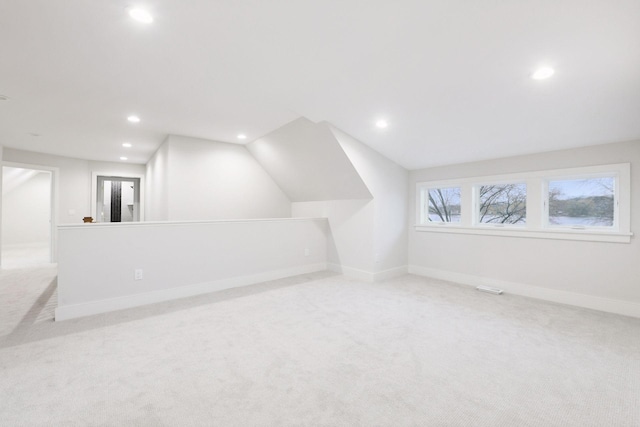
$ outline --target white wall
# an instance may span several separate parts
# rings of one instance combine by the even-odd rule
[[[58,185],[58,224],[75,223],[81,223],[84,216],[91,216],[91,194],[92,172],[108,172],[120,176],[126,176],[130,174],[144,175],[146,166],[133,164],[91,161],[51,155],[8,148],[4,148],[3,161],[59,168]]]
[[[168,213],[169,199],[168,189],[169,155],[169,145],[166,140],[156,152],[146,165],[146,190],[145,194],[146,200],[146,220],[151,221],[165,221],[169,218]]]
[[[627,303],[640,304],[640,243],[637,236],[632,237],[631,243],[613,243],[557,240],[424,232],[414,231],[415,187],[417,182],[533,171],[631,162],[631,190],[632,232],[640,233],[640,172],[640,141],[636,141],[501,159],[413,171],[410,174],[410,224],[409,255],[410,271],[423,273],[461,281],[478,282],[483,279],[489,283],[494,282],[514,292],[559,301],[615,311],[615,307],[627,307],[625,313],[630,314],[634,309],[640,317],[640,306],[630,309]]]
[[[322,217],[328,219],[330,234],[328,238],[327,260],[331,268],[366,280],[371,278],[374,267],[373,255],[374,251],[374,202],[369,199],[359,199],[354,200],[344,200],[305,202],[292,202],[292,217]]]
[[[326,269],[327,224],[325,219],[272,219],[258,220],[169,223],[92,224],[63,226],[59,229],[58,294],[57,320],[91,314],[256,283],[267,280]],[[134,280],[134,269],[143,269],[143,280]]]
[[[407,199],[408,171],[357,140],[326,123],[316,125],[325,129],[338,143],[372,195],[374,199],[337,200],[314,202],[293,202],[292,213],[294,217],[321,216],[328,218],[331,231],[330,246],[328,257],[329,263],[337,265],[338,269],[346,274],[366,280],[376,280],[406,272],[407,260]],[[324,173],[330,175],[332,170],[328,165]]]
[[[341,148],[328,126],[319,125],[305,118],[301,117],[247,145],[248,149],[278,184],[293,202],[329,200],[363,199],[371,198],[371,194],[360,176]]]
[[[4,148],[1,144],[0,147],[0,165],[2,165],[3,157],[3,152]],[[0,246],[2,242],[2,217],[0,214]],[[2,194],[3,188],[3,180],[2,175],[4,175],[0,173],[0,195]],[[2,197],[0,197],[0,212],[2,212],[3,205],[2,201]],[[0,249],[0,266],[2,263],[2,252]]]
[[[159,220],[201,220],[291,217],[291,201],[270,176],[251,155],[245,146],[180,136],[170,135],[148,166],[148,186],[154,189],[148,200],[151,205],[152,218]]]
[[[6,184],[8,183],[7,174],[17,169],[4,167],[3,172],[3,180],[5,186],[2,192],[3,203],[2,208],[2,245],[21,245],[38,243],[49,244],[51,228],[50,220],[51,210],[51,173],[39,171],[26,176],[26,180],[22,181],[15,187],[7,188]],[[29,172],[25,170],[20,172]]]
[[[406,190],[408,183],[408,171],[379,153],[347,134],[334,127],[329,127],[373,195],[373,208],[374,212],[373,223],[373,272],[379,272],[401,267],[406,267],[408,254],[408,237],[407,230],[408,208],[408,194]]]

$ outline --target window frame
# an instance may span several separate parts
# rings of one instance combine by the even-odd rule
[[[465,178],[433,181],[416,181],[416,231],[462,234],[474,234],[513,237],[536,238],[619,243],[630,243],[632,234],[631,229],[631,208],[630,163],[621,163],[592,166],[524,172],[489,176],[478,176]],[[614,177],[615,186],[614,193],[614,227],[548,226],[548,195],[549,181],[567,179],[583,179],[592,177]],[[502,226],[477,223],[479,195],[477,187],[488,184],[508,183],[525,183],[527,188],[527,216],[526,223],[522,225],[511,224]],[[461,187],[460,207],[461,211],[460,222],[455,223],[425,222],[420,202],[425,190],[448,187]]]

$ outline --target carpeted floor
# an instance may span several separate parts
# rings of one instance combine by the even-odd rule
[[[41,267],[51,262],[50,255],[50,250],[48,242],[38,243],[15,245],[2,245],[1,257],[2,269],[24,268],[31,267]]]
[[[52,321],[56,295],[55,269],[51,267],[0,271],[0,426],[429,426],[640,426],[640,320],[505,295],[497,296],[480,293],[471,288],[409,275],[377,284],[364,283],[327,272],[312,274],[156,305],[58,323]]]

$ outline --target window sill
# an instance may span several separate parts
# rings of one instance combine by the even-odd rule
[[[429,232],[459,234],[468,234],[498,236],[511,237],[548,239],[603,242],[620,243],[630,243],[633,233],[614,232],[602,231],[589,231],[581,229],[577,230],[570,229],[548,230],[535,230],[520,228],[494,227],[467,227],[455,225],[415,225],[415,230],[422,232]]]

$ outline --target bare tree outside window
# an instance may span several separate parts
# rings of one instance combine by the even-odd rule
[[[614,209],[615,177],[599,177],[595,178],[564,180],[555,180],[549,181],[549,197],[548,201],[549,211],[549,224],[554,225],[597,227],[612,227],[614,220]]]
[[[506,224],[526,224],[526,184],[521,183],[519,184],[507,184],[485,185],[479,187],[479,223]]]
[[[449,223],[454,222],[460,222],[460,187],[452,187],[450,188],[444,188],[430,189],[428,192],[428,209],[429,215],[428,217],[430,222],[445,222]]]

